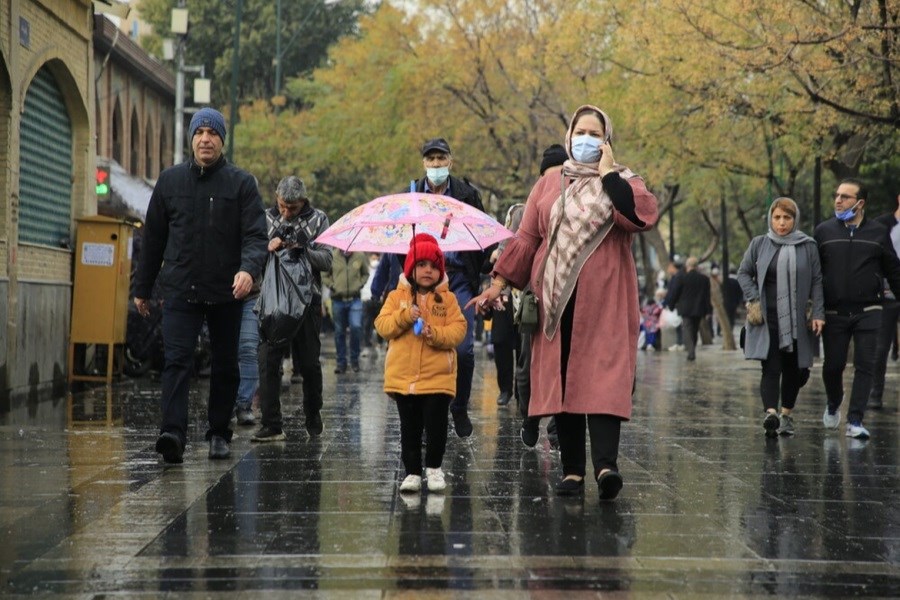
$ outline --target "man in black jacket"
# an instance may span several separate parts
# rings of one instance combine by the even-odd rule
[[[144,231],[143,253],[134,280],[134,303],[143,316],[150,314],[147,300],[158,276],[161,297],[164,301],[162,326],[165,351],[165,364],[162,376],[162,425],[155,449],[167,463],[181,463],[187,438],[189,380],[192,372],[194,351],[203,322],[207,321],[211,345],[211,366],[208,411],[209,428],[206,434],[211,459],[228,458],[231,435],[230,423],[239,381],[238,342],[242,316],[242,300],[250,292],[254,280],[260,278],[265,259],[267,239],[263,206],[254,177],[226,161],[222,153],[226,132],[224,116],[211,108],[203,108],[193,115],[189,128],[193,156],[186,162],[169,168],[160,174],[150,200]]]
[[[876,221],[866,219],[864,213],[867,191],[860,180],[846,178],[837,188],[834,201],[835,216],[816,227],[814,236],[819,248],[822,267],[826,323],[823,333],[824,354],[823,377],[828,400],[822,420],[826,428],[837,429],[840,424],[839,408],[843,400],[843,371],[846,365],[850,340],[854,341],[854,376],[847,419],[846,436],[866,440],[870,434],[862,423],[874,376],[877,339],[882,320],[884,280],[888,282],[895,295],[900,294],[900,263],[893,249],[886,226]]]
[[[883,303],[882,322],[879,332],[876,350],[876,360],[873,384],[868,400],[867,409],[881,409],[883,405],[883,396],[888,355],[892,344],[897,336],[897,323],[900,318],[900,300],[894,295],[886,281],[884,292],[885,298]],[[890,240],[896,255],[900,255],[900,195],[897,196],[897,210],[878,216],[876,220],[888,228]]]
[[[684,334],[684,340],[687,352],[687,360],[692,361],[696,360],[696,345],[701,321],[711,313],[711,286],[709,278],[697,270],[698,259],[690,256],[686,261],[684,274],[677,278],[673,278],[673,282],[666,299],[669,306],[674,306],[683,320]]]

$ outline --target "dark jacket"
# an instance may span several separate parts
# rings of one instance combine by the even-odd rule
[[[818,245],[822,269],[825,309],[854,312],[872,305],[879,305],[883,302],[884,278],[896,296],[900,290],[900,263],[893,249],[888,228],[880,222],[865,218],[854,231],[836,218],[831,218],[816,227],[814,237]]]
[[[709,278],[696,270],[689,270],[679,277],[673,277],[673,282],[667,300],[669,307],[674,306],[681,317],[703,317],[711,313],[711,287]]]
[[[317,243],[314,240],[329,227],[329,219],[324,212],[307,203],[303,210],[291,220],[283,220],[276,206],[266,210],[265,214],[269,239],[277,237],[282,227],[297,228],[301,231],[299,239],[303,242],[295,251],[303,252],[309,262],[315,284],[311,304],[320,306],[322,293],[322,272],[331,272],[333,256],[331,248]]]
[[[150,200],[144,230],[142,257],[133,282],[133,296],[140,298],[150,298],[155,279],[160,278],[160,296],[165,299],[178,298],[193,302],[218,303],[234,301],[232,286],[236,272],[245,271],[255,280],[260,279],[266,258],[267,238],[263,204],[254,177],[228,162],[223,157],[211,167],[203,168],[191,160],[164,170],[159,176]]]

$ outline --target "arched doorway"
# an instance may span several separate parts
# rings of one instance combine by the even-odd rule
[[[154,136],[150,135],[153,130],[150,118],[148,117],[145,127],[145,171],[143,175],[146,178],[155,178],[155,171],[154,162],[155,154],[153,150],[153,144]]]

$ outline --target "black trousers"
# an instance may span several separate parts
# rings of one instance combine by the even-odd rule
[[[515,378],[515,388],[519,411],[520,415],[523,419],[528,417],[528,410],[531,394],[531,381],[530,374],[532,333],[524,333],[520,335],[520,341],[519,350],[516,362],[514,380]]]
[[[194,368],[194,353],[204,319],[207,323],[210,337],[211,362],[210,383],[207,414],[209,427],[205,437],[208,441],[213,434],[230,441],[232,436],[230,422],[240,379],[238,363],[238,343],[242,319],[243,301],[237,301],[213,304],[192,303],[179,299],[167,299],[163,305],[162,327],[164,346],[165,364],[161,378],[162,389],[161,406],[162,416],[161,431],[176,434],[184,445],[187,437],[189,390],[190,378]]]
[[[563,412],[555,415],[555,419],[559,443],[563,475],[576,475],[584,477],[586,472],[585,431],[585,422],[590,433],[591,454],[595,478],[604,468],[618,471],[617,460],[622,418],[613,415],[597,414],[586,415]],[[566,375],[568,359],[570,355],[576,293],[576,287],[561,317],[559,335],[561,335],[561,366],[563,401],[563,408],[565,408]]]
[[[778,345],[778,328],[776,323],[769,326],[769,334],[770,344],[767,358],[761,362],[762,372],[760,383],[760,394],[762,399],[764,410],[778,409],[780,396],[781,408],[793,409],[800,389],[809,379],[809,369],[798,369],[797,344],[795,340],[792,352],[787,352],[780,349]]]
[[[886,370],[889,353],[897,332],[897,323],[900,318],[900,301],[892,300],[885,300],[883,304],[882,317],[882,323],[879,331],[876,349],[876,358],[873,382],[870,394],[870,400],[880,402],[883,397]]]
[[[422,475],[422,440],[423,430],[426,435],[425,466],[429,468],[440,468],[446,448],[449,418],[448,409],[453,396],[440,394],[407,395],[391,394],[397,405],[400,420],[401,442],[401,457],[407,475]]]
[[[302,375],[303,403],[304,413],[307,418],[318,413],[322,407],[323,376],[319,358],[321,347],[319,334],[322,322],[321,304],[311,304],[308,308],[299,328],[289,344],[272,344],[261,335],[258,354],[259,374],[259,391],[261,418],[261,425],[278,430],[282,430],[283,422],[280,398],[281,392],[282,362],[290,350],[294,367],[294,373]]]
[[[590,434],[591,456],[595,479],[604,468],[618,471],[617,460],[621,426],[621,418],[611,415],[595,414],[589,415],[565,413],[556,414],[556,423],[559,440],[563,476],[576,475],[584,477],[586,472],[585,436],[586,426]]]
[[[837,314],[826,310],[826,325],[823,331],[824,357],[822,374],[827,396],[828,407],[835,410],[841,405],[843,398],[843,374],[847,361],[850,341],[854,341],[854,376],[848,413],[848,421],[862,421],[872,386],[875,367],[875,356],[877,339],[882,319],[882,310],[878,309],[851,314]]]

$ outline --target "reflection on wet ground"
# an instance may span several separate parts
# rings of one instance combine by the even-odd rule
[[[616,503],[599,504],[596,487],[588,485],[584,499],[558,499],[551,490],[559,471],[559,459],[543,435],[536,450],[520,443],[514,407],[497,408],[495,368],[484,356],[479,360],[471,410],[477,434],[468,441],[450,437],[444,466],[449,484],[447,493],[400,498],[399,428],[395,409],[381,393],[381,360],[369,355],[360,373],[332,375],[333,354],[326,354],[325,435],[311,440],[304,431],[298,384],[287,393],[287,442],[252,446],[248,428],[238,428],[230,461],[208,461],[203,440],[205,410],[199,393],[193,397],[191,441],[183,465],[165,467],[155,454],[157,381],[126,381],[109,394],[102,389],[20,407],[0,416],[0,596],[38,593],[205,596],[215,592],[256,598],[260,589],[352,597],[469,591],[478,597],[613,592],[622,597],[900,596],[900,518],[897,414],[900,365],[889,365],[889,408],[866,416],[872,439],[862,443],[823,429],[820,422],[824,393],[818,368],[798,401],[796,437],[768,440],[762,434],[757,364],[707,346],[688,364],[683,353],[640,354],[634,420],[623,428],[620,466],[627,484]]]

